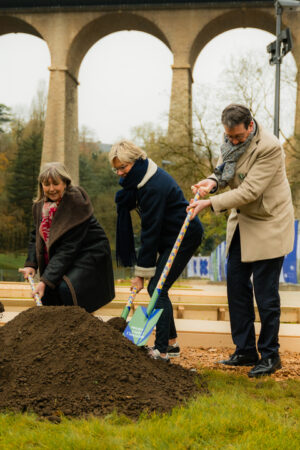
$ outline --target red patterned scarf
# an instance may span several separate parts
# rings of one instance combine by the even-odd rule
[[[49,254],[48,256],[47,246],[48,244],[51,225],[58,206],[61,200],[60,200],[56,202],[44,202],[42,210],[42,219],[41,224],[39,230],[42,237],[45,243],[45,255],[44,253],[46,265],[49,261]]]

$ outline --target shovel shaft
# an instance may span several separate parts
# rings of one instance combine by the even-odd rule
[[[183,239],[189,225],[191,221],[191,217],[193,213],[193,208],[188,213],[186,218],[178,235],[174,245],[167,262],[158,282],[154,292],[153,293],[147,308],[147,315],[149,316],[153,310],[155,306],[157,300],[163,287],[165,282],[173,263]],[[193,200],[196,201],[200,199],[200,195],[198,191]]]
[[[122,318],[126,320],[130,311],[132,303],[133,303],[135,297],[137,292],[137,288],[135,287],[133,287],[129,297],[127,301],[127,303],[122,312],[121,317]]]
[[[36,291],[35,290],[34,282],[32,277],[29,274],[28,278],[31,288],[32,292]],[[38,293],[34,294],[34,298],[36,302],[37,307],[38,306],[42,306],[42,303],[40,298],[38,294],[36,294]]]

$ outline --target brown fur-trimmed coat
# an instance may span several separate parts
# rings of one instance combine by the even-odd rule
[[[65,192],[55,214],[51,225],[48,246],[49,264],[45,265],[44,252],[44,242],[39,231],[42,215],[43,199],[33,205],[34,229],[31,234],[27,259],[24,267],[32,267],[39,270],[41,280],[45,282],[47,286],[53,289],[60,283],[62,279],[66,282],[71,292],[74,304],[84,307],[88,312],[92,312],[111,301],[115,296],[111,255],[109,243],[105,233],[93,215],[93,209],[87,193],[81,187],[69,187]]]

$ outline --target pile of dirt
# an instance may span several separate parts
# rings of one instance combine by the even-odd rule
[[[0,302],[0,319],[2,319],[3,313],[5,311],[4,304],[3,306],[2,302]]]
[[[41,416],[57,417],[63,414],[67,416],[105,415],[115,410],[135,419],[144,411],[165,412],[198,393],[207,392],[206,386],[195,372],[176,365],[150,359],[146,352],[133,344],[111,326],[101,321],[78,307],[53,307],[32,308],[23,312],[0,329],[0,410],[25,411],[33,411]]]
[[[118,331],[122,333],[124,332],[127,325],[127,321],[124,319],[120,317],[113,317],[107,321],[108,324]]]

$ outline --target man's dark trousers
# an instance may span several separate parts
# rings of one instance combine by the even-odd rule
[[[245,263],[241,261],[241,252],[239,226],[238,225],[230,245],[227,269],[227,289],[229,308],[232,338],[236,348],[236,353],[241,354],[253,354],[257,353],[256,346],[254,324],[255,316],[253,294],[253,287],[260,317],[261,325],[261,330],[257,346],[262,359],[278,355],[279,347],[278,337],[280,322],[280,308],[279,285],[279,279],[284,257],[277,258]],[[250,278],[253,274],[253,286]]]

